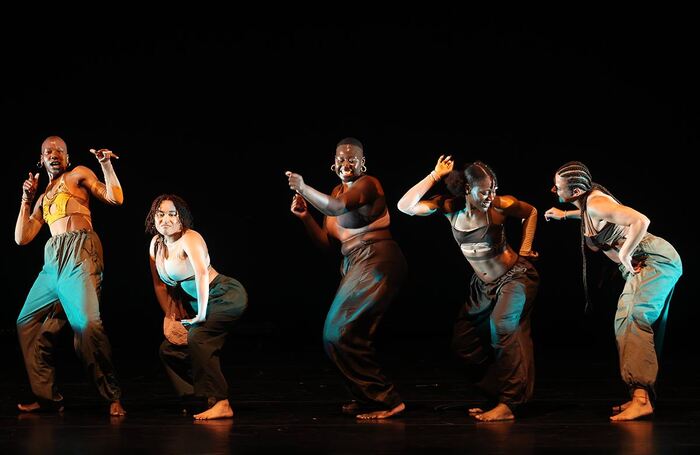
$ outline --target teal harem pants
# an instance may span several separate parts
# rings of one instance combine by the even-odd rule
[[[627,384],[631,395],[635,388],[647,389],[651,398],[655,400],[655,392],[654,388],[658,371],[658,361],[656,349],[661,345],[662,340],[654,337],[654,330],[660,324],[665,323],[665,318],[675,285],[682,274],[682,265],[681,258],[671,244],[661,238],[647,233],[638,246],[633,255],[633,263],[642,265],[641,272],[632,275],[620,264],[620,269],[626,282],[618,301],[614,324],[622,379]],[[663,334],[661,330],[657,335]]]
[[[397,243],[390,239],[372,241],[365,241],[358,247],[347,253],[342,262],[341,269],[342,278],[326,318],[323,335],[324,348],[328,356],[341,372],[351,393],[359,405],[391,409],[403,402],[393,384],[387,379],[377,361],[373,341],[378,326],[382,317],[398,292],[407,272],[406,261]]]
[[[487,283],[480,280],[475,273],[471,279],[469,299],[462,307],[454,327],[453,340],[453,347],[458,357],[468,365],[473,379],[490,400],[505,404],[513,411],[530,399],[533,393],[535,373],[530,317],[539,282],[538,273],[529,261],[521,257],[510,270],[494,282]]]
[[[44,250],[44,265],[29,293],[17,319],[18,335],[32,391],[40,401],[56,402],[62,399],[55,384],[55,367],[52,356],[55,337],[68,321],[74,333],[74,347],[102,397],[111,402],[120,399],[121,391],[116,378],[111,358],[111,348],[100,318],[99,301],[103,270],[103,255],[101,242],[95,231],[79,230],[54,236],[47,241]]]
[[[165,339],[160,348],[160,357],[177,394],[182,397],[194,395],[208,398],[211,405],[228,397],[228,385],[221,370],[220,355],[227,335],[246,310],[248,301],[247,294],[242,284],[235,279],[219,274],[210,284],[206,321],[190,327],[188,331],[188,344],[183,346],[174,345]],[[195,299],[190,303],[196,313],[197,303]]]

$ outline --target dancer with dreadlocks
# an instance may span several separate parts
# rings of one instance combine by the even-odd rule
[[[453,345],[458,356],[472,368],[477,384],[496,405],[485,413],[481,408],[472,408],[469,412],[477,419],[483,421],[513,420],[516,409],[531,398],[534,384],[534,360],[530,326],[532,304],[537,292],[539,278],[536,270],[526,258],[536,258],[537,254],[532,248],[538,214],[534,207],[509,195],[496,196],[497,180],[495,173],[485,164],[478,161],[471,164],[462,172],[453,171],[454,163],[451,156],[441,156],[433,170],[406,193],[398,203],[399,210],[406,214],[424,216],[441,213],[449,220],[454,237],[474,271],[466,304],[462,306],[454,328]],[[503,225],[507,217],[515,217],[523,222],[523,231],[521,245],[518,254],[507,244]],[[453,196],[447,197],[442,195],[427,199],[421,199],[443,176]]]
[[[652,414],[654,410],[655,393],[654,388],[658,371],[658,361],[655,346],[660,346],[661,340],[654,340],[654,328],[659,323],[663,323],[675,285],[682,273],[682,265],[680,257],[672,245],[666,241],[647,232],[650,221],[646,216],[629,207],[623,205],[604,187],[592,181],[591,173],[583,163],[575,161],[565,164],[556,171],[552,190],[558,197],[560,202],[568,202],[577,207],[576,211],[564,211],[553,207],[545,212],[545,218],[557,220],[581,219],[581,245],[583,257],[584,287],[587,301],[585,246],[594,251],[600,250],[614,262],[620,264],[620,269],[626,282],[619,299],[614,324],[622,379],[627,384],[632,400],[613,408],[612,421],[634,420]]]

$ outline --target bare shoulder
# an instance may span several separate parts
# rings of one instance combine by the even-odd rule
[[[204,244],[205,242],[203,237],[200,233],[193,229],[188,229],[182,236],[184,242],[188,244],[199,243]]]
[[[358,183],[360,182],[364,182],[365,184],[372,185],[377,186],[375,187],[381,188],[381,184],[378,178],[371,175],[365,174],[359,179],[358,178]]]
[[[96,174],[92,170],[87,167],[82,165],[79,165],[74,168],[66,173],[67,180],[77,185],[79,185],[85,182],[90,183],[97,179]]]
[[[71,170],[66,172],[66,175],[71,176],[81,177],[90,176],[90,175],[94,176],[95,174],[91,169],[83,165],[78,165]]]
[[[613,198],[603,193],[596,191],[588,197],[586,205],[589,213],[593,212],[594,213],[601,211],[607,211],[617,206],[621,206]]]
[[[517,203],[518,199],[511,195],[499,195],[494,198],[493,204],[492,204],[494,208],[504,210],[502,209],[507,209],[511,207]]]
[[[382,186],[380,182],[376,177],[369,175],[365,174],[355,181],[352,188],[363,193],[367,193],[377,195],[382,195],[384,194]]]

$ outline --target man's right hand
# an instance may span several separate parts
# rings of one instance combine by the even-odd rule
[[[38,186],[39,177],[39,173],[33,174],[29,171],[28,178],[23,183],[23,191],[22,200],[30,203],[34,200]]]

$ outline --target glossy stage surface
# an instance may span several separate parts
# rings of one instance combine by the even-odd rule
[[[339,377],[318,346],[274,351],[270,347],[241,340],[225,352],[224,370],[230,381],[234,419],[199,422],[182,413],[183,406],[175,397],[158,361],[122,362],[123,403],[129,414],[121,418],[109,418],[106,406],[83,377],[79,364],[68,350],[63,355],[61,386],[67,404],[63,414],[20,415],[13,406],[27,394],[22,370],[5,371],[0,387],[2,407],[0,413],[0,453],[171,453],[201,454],[222,453],[549,453],[609,453],[632,454],[689,453],[700,451],[699,374],[668,357],[664,362],[656,412],[651,420],[621,423],[609,423],[609,407],[622,401],[625,393],[616,374],[615,357],[585,349],[540,348],[537,357],[538,376],[534,401],[512,422],[480,423],[467,415],[467,408],[483,403],[477,391],[465,381],[457,367],[445,353],[433,352],[440,341],[396,340],[382,345],[386,364],[406,402],[407,410],[394,419],[374,422],[360,421],[340,413],[340,406],[348,398]],[[116,351],[115,358],[122,359],[126,353]]]

